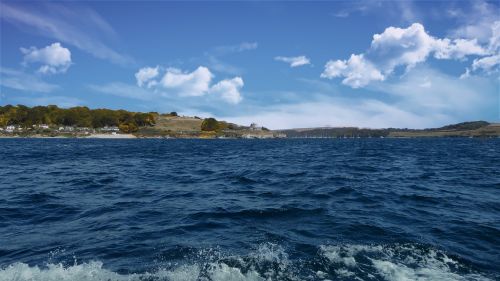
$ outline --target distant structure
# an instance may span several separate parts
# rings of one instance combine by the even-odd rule
[[[62,126],[57,129],[61,132],[72,132],[74,131],[74,127],[70,126]]]
[[[14,132],[17,128],[17,126],[10,125],[6,127],[5,131],[9,133],[10,133]]]
[[[41,124],[39,125],[33,125],[32,127],[36,129],[36,128],[41,129],[49,129],[49,125],[45,124]]]
[[[251,123],[250,127],[249,129],[253,131],[261,131],[262,129],[262,127],[257,125],[256,123]]]
[[[102,128],[101,127],[100,131],[105,132],[119,132],[119,128],[115,126],[106,126]]]

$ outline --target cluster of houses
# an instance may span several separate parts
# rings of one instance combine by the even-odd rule
[[[57,127],[55,126],[50,126],[46,124],[38,124],[31,127],[23,127],[16,125],[9,125],[5,127],[0,127],[0,133],[14,133],[31,132],[35,130],[38,131],[48,131],[64,133],[82,133],[87,134],[99,132],[104,133],[116,134],[120,131],[118,127],[114,126],[106,126],[101,128],[93,129],[95,128],[84,127],[62,126]]]

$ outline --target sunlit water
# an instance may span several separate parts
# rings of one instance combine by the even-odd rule
[[[386,139],[246,140],[122,140],[0,139],[0,280],[278,280],[499,280],[500,275],[500,139]]]

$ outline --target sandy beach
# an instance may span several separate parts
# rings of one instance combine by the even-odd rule
[[[137,138],[137,137],[131,134],[92,134],[85,138],[89,138],[106,139],[132,139]]]

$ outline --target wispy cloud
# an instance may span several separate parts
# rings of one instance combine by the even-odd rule
[[[157,99],[161,97],[161,95],[151,91],[142,88],[135,85],[130,85],[126,83],[118,82],[113,82],[108,84],[100,85],[88,85],[89,89],[98,92],[115,96],[119,97],[135,99],[145,101],[151,101]]]
[[[217,57],[212,55],[208,55],[207,58],[207,65],[212,69],[215,71],[232,75],[241,75],[244,71],[242,68],[223,61]]]
[[[478,0],[477,1],[463,2],[469,6],[465,9],[462,7],[457,8],[450,7],[450,12],[456,19],[459,23],[458,27],[452,29],[449,33],[449,37],[460,38],[476,39],[481,43],[487,43],[493,35],[491,26],[497,21],[499,21],[500,7],[486,1]]]
[[[274,58],[277,61],[279,61],[287,63],[291,66],[289,67],[297,67],[310,64],[310,59],[305,56],[301,55],[303,56],[288,57],[282,56],[278,56]]]
[[[336,1],[336,9],[329,14],[340,19],[345,19],[354,16],[360,16],[373,15],[378,16],[382,15],[386,18],[390,18],[395,20],[399,23],[406,24],[422,20],[423,16],[417,5],[415,5],[414,1],[409,0],[399,1],[377,1],[366,0],[362,1]]]
[[[29,97],[24,96],[12,98],[16,103],[25,105],[29,106],[48,105],[56,105],[60,107],[67,108],[71,107],[80,106],[84,104],[82,100],[74,97],[62,96],[56,96],[49,95],[45,96]]]
[[[236,53],[251,50],[257,49],[258,47],[258,43],[256,42],[242,42],[242,43],[234,45],[228,45],[215,47],[212,53],[215,55],[224,55],[232,53]]]
[[[48,93],[60,88],[58,85],[47,83],[42,80],[37,76],[25,73],[24,72],[2,67],[0,70],[1,77],[0,81],[0,85],[13,89],[21,91],[40,93]]]
[[[231,45],[218,46],[206,52],[204,55],[205,56],[207,65],[212,69],[216,71],[228,74],[235,75],[240,75],[244,72],[242,68],[231,64],[224,61],[222,58],[233,54],[237,54],[242,52],[254,50],[258,48],[258,42],[242,42],[242,43]]]
[[[16,25],[27,27],[31,30],[43,36],[56,39],[67,44],[72,45],[101,59],[105,59],[118,64],[127,64],[133,61],[130,57],[112,49],[103,42],[102,38],[116,37],[116,34],[110,25],[94,11],[90,9],[80,7],[73,3],[66,6],[48,2],[42,4],[33,2],[26,5],[27,3],[14,4],[12,3],[0,2],[0,8],[2,11],[0,14],[1,19]]]

